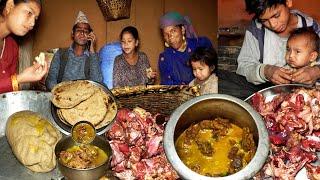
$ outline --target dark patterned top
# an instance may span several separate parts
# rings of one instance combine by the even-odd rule
[[[145,53],[141,52],[138,52],[138,59],[136,64],[134,65],[130,65],[125,59],[124,55],[122,54],[117,56],[115,59],[113,71],[113,88],[117,87],[132,86],[143,85],[147,83],[148,81],[146,69],[150,68],[150,64],[148,58]]]

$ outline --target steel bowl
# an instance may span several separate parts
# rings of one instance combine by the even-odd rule
[[[261,169],[264,164],[269,152],[269,140],[267,130],[261,116],[247,103],[239,99],[232,96],[221,94],[210,94],[194,98],[184,103],[175,110],[171,116],[166,126],[164,134],[164,146],[166,157],[182,179],[214,180],[212,179],[235,180],[249,179],[252,177]],[[201,175],[188,168],[180,159],[175,148],[175,140],[191,125],[206,119],[211,119],[217,117],[228,118],[233,123],[241,127],[248,127],[253,135],[257,148],[255,155],[248,165],[238,172],[224,177],[210,177]]]
[[[109,143],[99,136],[96,136],[94,140],[91,144],[96,146],[103,150],[107,154],[108,158],[105,163],[99,166],[92,168],[85,169],[81,169],[71,168],[66,166],[60,162],[59,157],[60,152],[69,148],[75,145],[79,145],[72,139],[71,135],[60,140],[57,144],[55,148],[55,154],[57,158],[58,166],[59,169],[62,174],[63,175],[69,180],[96,180],[105,175],[110,164],[110,158],[112,154],[112,151],[110,146]]]

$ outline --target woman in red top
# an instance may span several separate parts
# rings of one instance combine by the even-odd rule
[[[15,91],[19,90],[19,84],[28,82],[32,82],[40,80],[46,74],[48,70],[48,66],[46,62],[43,66],[36,62],[31,66],[27,68],[18,75],[17,70],[19,48],[15,40],[9,35],[23,36],[27,34],[31,30],[32,30],[39,15],[41,10],[41,0],[0,0],[0,12],[2,12],[0,16],[0,81],[0,93]]]

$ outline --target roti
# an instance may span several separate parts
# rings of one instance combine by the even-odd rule
[[[108,105],[107,113],[106,114],[104,118],[100,123],[96,125],[96,129],[102,128],[103,127],[109,124],[110,124],[111,121],[115,118],[117,111],[117,107],[115,102],[112,102],[114,103]]]
[[[57,109],[57,114],[59,118],[61,121],[62,122],[67,125],[70,126],[71,126],[65,119],[62,114],[60,109]]]
[[[87,81],[83,80],[78,80],[76,81],[68,81],[60,83],[54,87],[51,91],[53,95],[52,102],[56,107],[61,108],[72,108],[76,106],[93,95],[95,91],[95,86],[91,83]]]
[[[90,122],[94,125],[96,125],[100,123],[104,118],[107,111],[107,107],[105,103],[104,99],[100,91],[96,91],[91,97],[72,108],[67,109],[61,108],[63,109],[60,109],[62,117],[63,117],[65,121],[72,125],[76,124],[77,122],[85,120]]]

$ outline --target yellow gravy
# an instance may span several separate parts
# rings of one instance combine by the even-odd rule
[[[201,141],[205,141],[210,143],[214,150],[214,153],[212,153],[212,156],[206,156],[201,153],[195,141],[193,139],[190,144],[186,143],[185,144],[186,132],[185,130],[177,139],[175,144],[177,152],[180,158],[185,164],[187,166],[192,169],[196,165],[201,167],[200,174],[205,175],[210,174],[210,176],[220,176],[227,175],[229,168],[230,164],[230,160],[228,157],[228,153],[233,146],[239,147],[242,139],[243,130],[239,127],[233,124],[232,123],[226,135],[227,136],[222,136],[216,139],[212,137],[212,129],[201,129],[198,133],[197,138]],[[236,144],[232,146],[229,140],[233,140]]]

